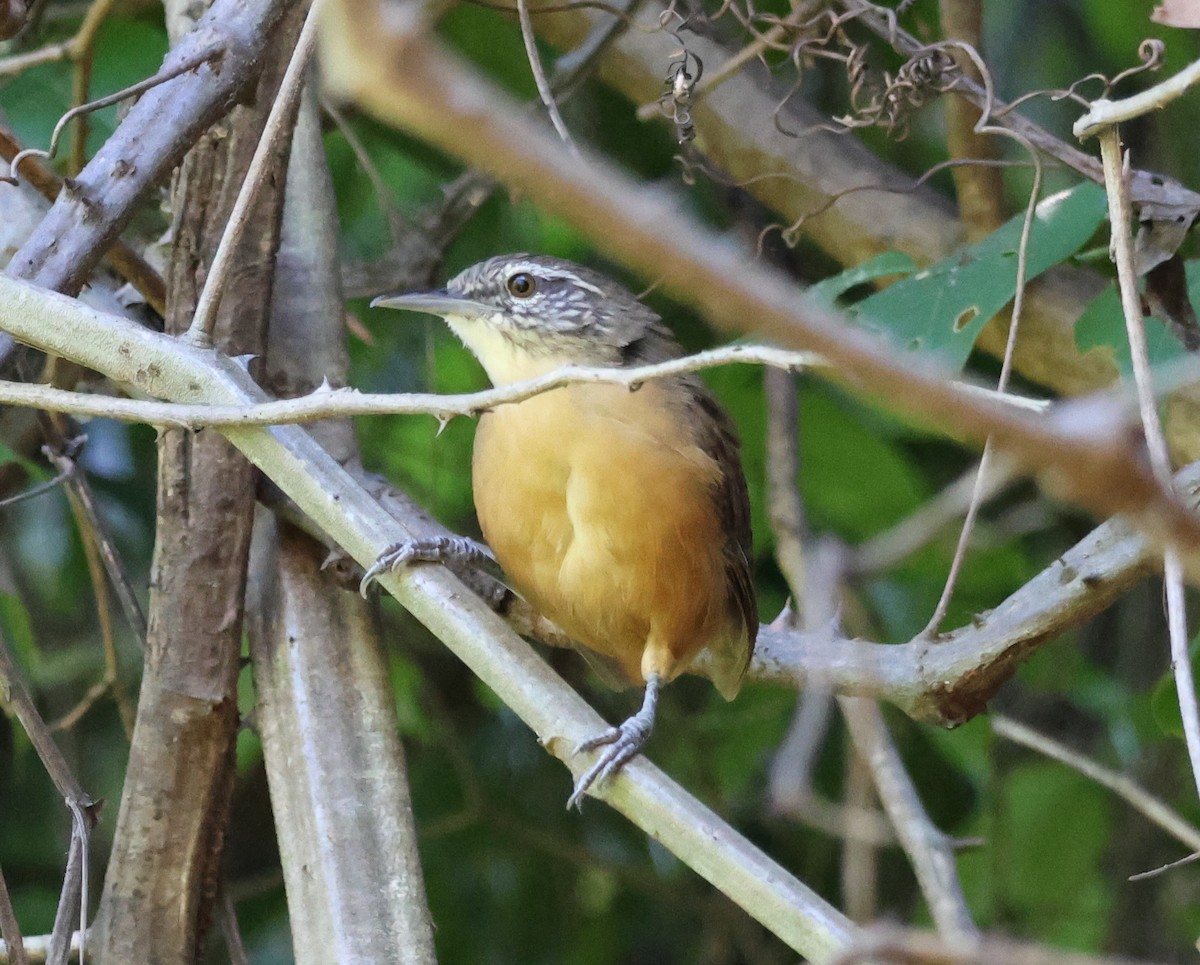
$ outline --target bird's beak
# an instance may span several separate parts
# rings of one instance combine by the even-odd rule
[[[461,297],[448,290],[391,294],[376,297],[370,304],[371,308],[380,307],[433,314],[444,318],[448,316],[459,316],[469,318],[481,318],[494,313],[495,309],[470,299]]]

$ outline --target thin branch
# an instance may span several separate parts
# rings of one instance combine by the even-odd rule
[[[327,386],[297,399],[273,400],[249,407],[214,406],[121,399],[71,392],[41,385],[0,381],[0,404],[21,405],[84,416],[95,416],[176,428],[236,425],[281,425],[357,415],[430,415],[443,421],[460,416],[473,416],[502,405],[522,401],[551,390],[575,383],[601,383],[625,385],[633,389],[647,380],[734,363],[761,364],[792,370],[820,363],[812,354],[785,351],[767,346],[731,345],[664,362],[624,369],[570,365],[530,380],[468,394],[444,395],[425,393],[397,394],[365,394],[351,388],[332,389]]]
[[[1194,852],[1200,851],[1200,829],[1188,821],[1161,799],[1151,794],[1137,782],[1128,776],[1105,767],[1062,743],[1005,715],[993,714],[991,718],[993,733],[1026,747],[1061,763],[1115,793],[1146,818]]]
[[[86,928],[87,907],[86,902],[87,846],[90,829],[94,822],[93,808],[96,802],[82,790],[36,707],[4,639],[0,638],[0,693],[25,732],[72,816],[71,844],[53,933],[48,961],[65,961],[65,949],[69,944],[72,921],[78,920],[81,928]]]
[[[0,500],[0,508],[7,508],[23,501],[37,497],[61,485],[68,480],[75,469],[71,468],[61,470],[53,477],[14,495]]]
[[[944,45],[966,57],[981,78],[987,93],[987,99],[975,126],[975,133],[982,135],[989,134],[1007,137],[1020,145],[1027,151],[1034,166],[1034,174],[1017,249],[1015,291],[1001,369],[996,388],[997,393],[1006,394],[1013,371],[1015,352],[1028,282],[1028,251],[1032,227],[1041,190],[1043,171],[1041,160],[1033,146],[1025,137],[993,124],[991,116],[993,93],[992,78],[979,54],[970,44],[950,40]],[[966,554],[983,498],[991,463],[996,457],[993,439],[990,435],[985,442],[970,503],[942,593],[924,631],[924,635],[934,636],[946,615]]]
[[[865,930],[862,939],[851,948],[832,959],[828,965],[952,965],[1158,965],[1158,963],[1121,957],[1100,957],[988,936],[979,940],[950,941],[931,933],[877,924]]]
[[[2,872],[0,870],[0,934],[3,938],[8,961],[15,965],[30,965],[30,960],[27,954],[25,944],[13,906],[7,884]]]
[[[79,515],[81,528],[93,535],[98,553],[121,605],[127,622],[139,643],[144,647],[147,633],[147,622],[118,551],[101,517],[90,487],[85,485],[71,485],[70,490],[73,506]],[[69,481],[81,479],[77,471],[77,448],[73,452],[69,444],[59,450],[47,445],[43,450],[51,462]],[[59,436],[66,430],[65,426],[56,425]]]
[[[948,941],[957,942],[979,936],[979,931],[972,918],[958,879],[953,841],[932,824],[888,731],[880,707],[872,701],[849,697],[839,697],[838,702],[854,740],[854,745],[869,767],[879,796],[911,863],[940,935]]]
[[[871,537],[854,548],[849,566],[854,576],[870,575],[885,572],[933,540],[948,527],[963,516],[972,502],[981,477],[980,468],[975,466],[891,528]],[[985,500],[1000,493],[1013,481],[1015,474],[1011,465],[998,464],[994,461],[985,481],[981,497]]]
[[[760,364],[791,371],[822,365],[822,360],[811,353],[792,352],[765,346],[739,344],[720,347],[666,362],[622,369],[569,365],[533,379],[473,393],[444,395],[427,393],[362,393],[352,388],[321,388],[297,399],[273,400],[246,407],[237,407],[124,399],[59,389],[50,386],[0,380],[0,404],[29,407],[87,417],[100,417],[172,428],[199,429],[207,426],[295,424],[356,415],[429,415],[443,422],[459,416],[472,417],[499,406],[518,402],[564,386],[581,383],[623,384],[635,390],[640,383],[658,378],[731,364]],[[1019,410],[1040,410],[1044,404],[1038,400],[996,395],[993,390],[957,382],[965,397],[994,398]]]
[[[53,129],[48,149],[26,148],[13,157],[10,162],[9,176],[6,180],[14,181],[18,178],[21,165],[27,158],[34,157],[50,159],[55,156],[62,131],[71,120],[143,93],[221,57],[220,48],[204,51],[181,63],[114,93],[70,109],[61,116]]]
[[[249,219],[254,211],[254,203],[265,180],[269,165],[273,163],[282,139],[290,136],[303,87],[306,70],[315,47],[320,2],[314,2],[310,8],[235,203],[229,219],[211,263],[186,338],[198,345],[210,345],[222,295],[227,286],[235,255]]]
[[[518,15],[527,58],[542,102],[555,129],[566,146],[578,157],[578,150],[560,114],[553,91],[541,63],[527,0],[516,0]]]
[[[1130,227],[1132,216],[1127,177],[1118,128],[1111,126],[1101,131],[1099,137],[1109,203],[1112,242],[1111,253],[1117,268],[1118,281],[1146,445],[1154,473],[1164,487],[1172,486],[1170,458],[1154,393],[1141,307]],[[1200,794],[1200,708],[1197,703],[1188,639],[1183,565],[1177,544],[1168,539],[1163,551],[1164,583],[1172,665],[1186,743],[1194,781]]]

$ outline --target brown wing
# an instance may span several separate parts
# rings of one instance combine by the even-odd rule
[[[698,445],[721,467],[721,481],[713,495],[725,539],[724,553],[730,609],[741,620],[741,631],[726,639],[714,641],[708,646],[714,657],[713,681],[727,700],[735,696],[752,655],[758,628],[758,611],[751,570],[753,550],[748,492],[740,455],[740,443],[732,422],[711,393],[698,379],[689,378],[684,382],[688,389],[691,421],[696,427]]]

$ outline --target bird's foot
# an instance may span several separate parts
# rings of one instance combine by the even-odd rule
[[[652,676],[647,684],[644,702],[640,710],[621,724],[581,743],[575,749],[575,754],[591,751],[601,747],[607,748],[578,780],[567,802],[568,811],[573,807],[580,809],[583,798],[592,786],[605,781],[620,770],[627,762],[639,753],[649,739],[654,727],[658,692],[660,684],[657,676]]]
[[[388,547],[366,571],[360,584],[360,594],[365,598],[370,585],[383,573],[392,571],[412,563],[425,562],[445,564],[453,568],[496,561],[489,548],[476,540],[460,536],[437,536],[420,539],[413,539],[397,542]]]

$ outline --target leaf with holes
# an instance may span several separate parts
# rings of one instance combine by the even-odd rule
[[[1018,216],[980,242],[859,302],[851,310],[865,327],[878,331],[910,350],[932,353],[957,370],[964,365],[984,324],[1003,309],[1016,292],[1017,260],[1023,217]],[[1090,181],[1044,200],[1037,207],[1030,237],[1027,265],[1028,280],[1068,258],[1086,244],[1106,215],[1105,192]]]

